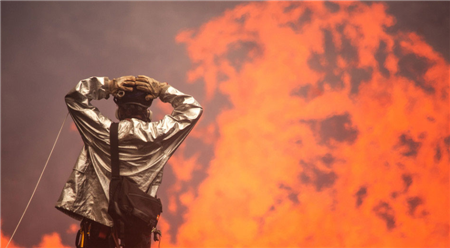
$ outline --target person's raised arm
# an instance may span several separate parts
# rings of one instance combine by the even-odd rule
[[[81,135],[84,142],[90,145],[102,143],[106,142],[109,138],[109,128],[111,123],[110,119],[102,115],[98,109],[91,104],[91,100],[95,100],[108,99],[110,94],[116,95],[121,93],[119,91],[132,91],[131,86],[135,85],[135,76],[125,76],[117,79],[110,80],[108,77],[92,77],[80,81],[65,97],[66,104],[74,122]]]
[[[190,95],[181,92],[166,83],[161,83],[154,79],[141,75],[136,78],[136,88],[149,94],[145,98],[154,99],[159,97],[162,102],[170,103],[174,109],[170,115],[166,115],[163,119],[156,122],[152,122],[149,132],[154,140],[161,141],[168,141],[163,143],[170,146],[175,145],[174,150],[182,142],[199,119],[202,114],[203,110],[200,104]]]

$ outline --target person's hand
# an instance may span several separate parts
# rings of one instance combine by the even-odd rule
[[[163,88],[169,84],[165,83],[161,83],[158,81],[152,78],[143,75],[139,75],[136,79],[136,83],[137,89],[147,93],[149,94],[145,97],[145,100],[149,101],[149,100],[158,98],[160,95]]]
[[[133,76],[123,76],[116,79],[110,80],[109,83],[110,93],[114,96],[119,98],[123,96],[125,91],[131,92],[134,89],[131,87],[136,85],[136,78]]]

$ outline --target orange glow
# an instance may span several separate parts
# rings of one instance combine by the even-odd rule
[[[176,40],[185,44],[194,67],[186,76],[191,83],[203,80],[205,84],[205,117],[208,113],[208,104],[219,94],[226,95],[232,107],[219,113],[214,124],[198,125],[192,136],[214,146],[214,156],[206,172],[207,176],[197,189],[183,190],[178,182],[170,188],[170,192],[184,192],[178,200],[187,210],[172,247],[371,247],[449,247],[449,241],[449,88],[449,64],[415,33],[387,34],[384,27],[394,25],[395,19],[387,14],[384,3],[335,2],[333,9],[320,2],[252,2],[241,5],[208,22],[198,29],[181,32]],[[177,152],[169,162],[178,181],[189,181],[193,170],[197,168],[198,154],[184,159],[182,152]],[[169,201],[170,211],[176,211],[179,207],[173,196]],[[214,132],[221,134],[217,139],[211,137]],[[165,229],[170,223],[164,222]]]
[[[35,248],[70,248],[70,246],[65,246],[61,243],[61,239],[59,234],[55,232],[53,233],[44,235],[39,245],[35,246],[32,247]],[[3,248],[7,245],[10,238],[11,237],[5,236],[4,235],[2,231],[1,234],[1,247]],[[22,248],[22,246],[19,246],[13,241],[12,240],[8,247],[9,248]]]
[[[70,246],[65,246],[61,243],[61,239],[58,233],[54,232],[55,233],[48,234],[43,236],[41,243],[37,246],[33,246],[33,248],[57,248],[55,247],[62,248],[70,248]]]
[[[5,236],[3,233],[3,231],[1,231],[0,236],[1,239],[0,242],[2,248],[6,247],[7,243],[8,244],[10,237],[11,236]],[[11,241],[11,242],[8,247],[9,248],[21,248],[23,247],[16,245],[14,241]]]
[[[74,132],[78,131],[78,130],[74,122],[72,121],[70,125],[70,130],[72,131],[76,131]]]
[[[77,224],[72,224],[66,231],[66,233],[75,234],[77,233],[80,228],[81,227]]]

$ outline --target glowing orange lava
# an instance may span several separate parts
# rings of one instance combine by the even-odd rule
[[[55,233],[47,234],[43,235],[41,242],[36,246],[33,246],[33,248],[71,248],[68,246],[64,246],[61,241],[60,235],[58,233],[54,232]],[[4,237],[3,232],[1,232],[1,247],[3,248],[7,245],[10,238],[11,237],[5,236]],[[24,248],[21,246],[17,246],[13,241],[9,244],[8,248]]]
[[[214,146],[214,157],[210,162],[206,177],[197,189],[188,189],[179,200],[187,210],[177,234],[176,243],[165,242],[166,247],[423,247],[449,247],[449,241],[449,88],[449,64],[420,37],[413,33],[387,33],[385,29],[395,23],[395,19],[387,14],[384,3],[369,4],[349,2],[250,2],[228,11],[197,29],[180,32],[176,41],[185,44],[194,67],[187,75],[191,83],[204,81],[206,98],[203,103],[206,117],[211,101],[221,94],[227,98],[231,107],[219,113],[213,123],[197,127],[192,135]],[[179,181],[189,181],[198,160],[197,155],[186,158],[178,151],[170,162]],[[179,206],[173,199],[169,201],[170,211],[176,211]],[[162,221],[163,230],[170,229],[170,223]],[[181,187],[174,185],[170,190],[180,193]],[[220,134],[216,140],[210,137],[215,131]]]

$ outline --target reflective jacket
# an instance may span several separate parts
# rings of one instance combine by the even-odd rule
[[[108,98],[110,91],[108,87],[108,77],[92,77],[81,81],[66,95],[65,99],[71,116],[82,138],[84,145],[81,152],[56,204],[56,208],[74,218],[79,220],[84,217],[108,226],[112,226],[112,218],[107,214],[109,197],[109,184],[111,176],[110,157],[110,126],[112,122],[109,118],[101,114],[98,109],[91,104],[91,100],[99,100]],[[171,104],[174,110],[171,115],[166,115],[163,119],[155,122],[145,122],[135,118],[119,121],[119,154],[121,175],[129,177],[139,184],[140,189],[152,196],[155,196],[162,179],[164,165],[192,129],[202,114],[202,106],[191,96],[183,93],[171,86],[163,90],[160,96],[160,100]]]

